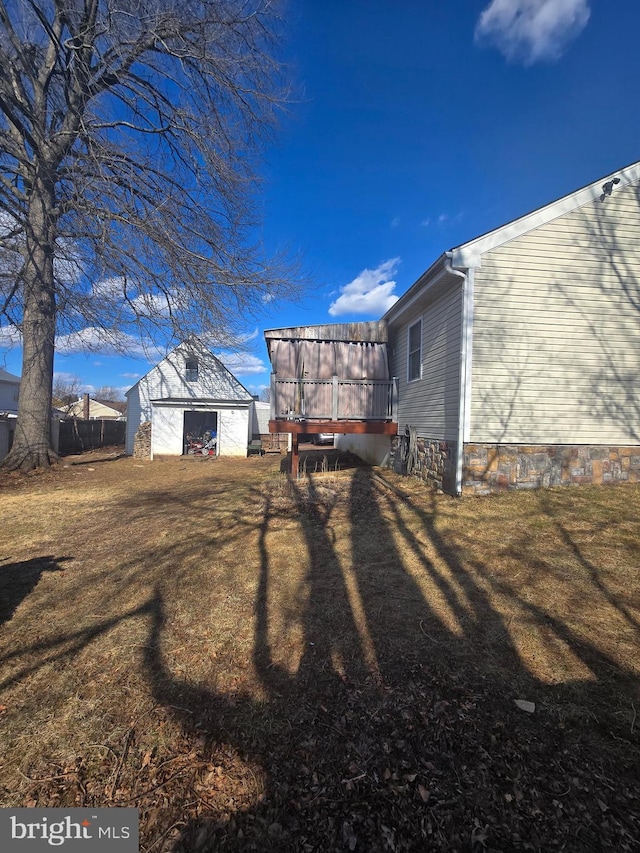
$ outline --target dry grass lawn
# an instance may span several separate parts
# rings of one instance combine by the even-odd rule
[[[150,463],[95,452],[34,476],[4,475],[0,482],[0,804],[5,805],[132,805],[140,807],[142,851],[245,850],[302,851],[640,849],[639,759],[640,486],[564,489],[459,500],[433,495],[413,481],[365,466],[308,475],[294,484],[280,473],[280,459],[212,460],[178,459]],[[533,715],[516,707],[516,698],[536,703]]]

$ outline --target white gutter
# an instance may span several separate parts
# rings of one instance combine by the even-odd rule
[[[472,266],[463,271],[453,267],[451,261],[453,252],[446,252],[445,270],[452,275],[459,277],[462,282],[460,369],[459,406],[456,457],[456,471],[455,490],[457,495],[462,495],[463,464],[464,456],[464,442],[469,434],[471,377],[471,349],[472,335],[474,270]]]

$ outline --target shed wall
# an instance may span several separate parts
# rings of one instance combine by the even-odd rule
[[[151,407],[148,398],[145,393],[145,388],[138,382],[129,392],[127,396],[127,415],[126,430],[125,451],[127,455],[132,455],[134,450],[134,442],[135,436],[141,423],[151,420]]]
[[[154,404],[152,408],[152,455],[179,455],[183,454],[184,418],[185,411],[209,411],[217,413],[218,433],[218,454],[226,456],[246,456],[250,438],[249,433],[250,420],[248,406],[243,408],[222,408],[216,405],[208,406],[199,406],[195,409],[189,407],[160,404]]]

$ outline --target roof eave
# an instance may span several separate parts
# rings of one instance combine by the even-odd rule
[[[446,272],[446,264],[448,253],[444,251],[434,262],[387,311],[383,316],[382,320],[390,323],[396,320],[409,309],[414,302]]]
[[[602,201],[609,195],[621,188],[640,179],[640,161],[600,178],[589,185],[556,200],[452,249],[448,254],[454,267],[459,268],[480,267],[482,255],[536,228],[546,224],[561,216],[598,199]],[[606,191],[603,186],[618,178],[616,183]]]

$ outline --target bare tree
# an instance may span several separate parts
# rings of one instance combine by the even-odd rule
[[[125,398],[121,390],[112,386],[102,386],[94,390],[92,394],[93,399],[101,401],[112,402],[123,402]]]
[[[52,394],[52,403],[58,409],[68,414],[72,405],[77,402],[80,396],[82,385],[80,378],[75,376],[56,376],[54,380]]]
[[[86,348],[110,346],[125,352],[143,340],[169,345],[193,331],[218,344],[237,335],[248,315],[275,296],[292,293],[292,270],[281,256],[265,261],[257,244],[251,199],[259,157],[283,97],[276,53],[280,24],[273,1],[265,0],[0,0],[0,312],[22,334],[23,360],[19,415],[13,447],[4,466],[27,469],[48,464],[52,456],[49,437],[55,340]]]

